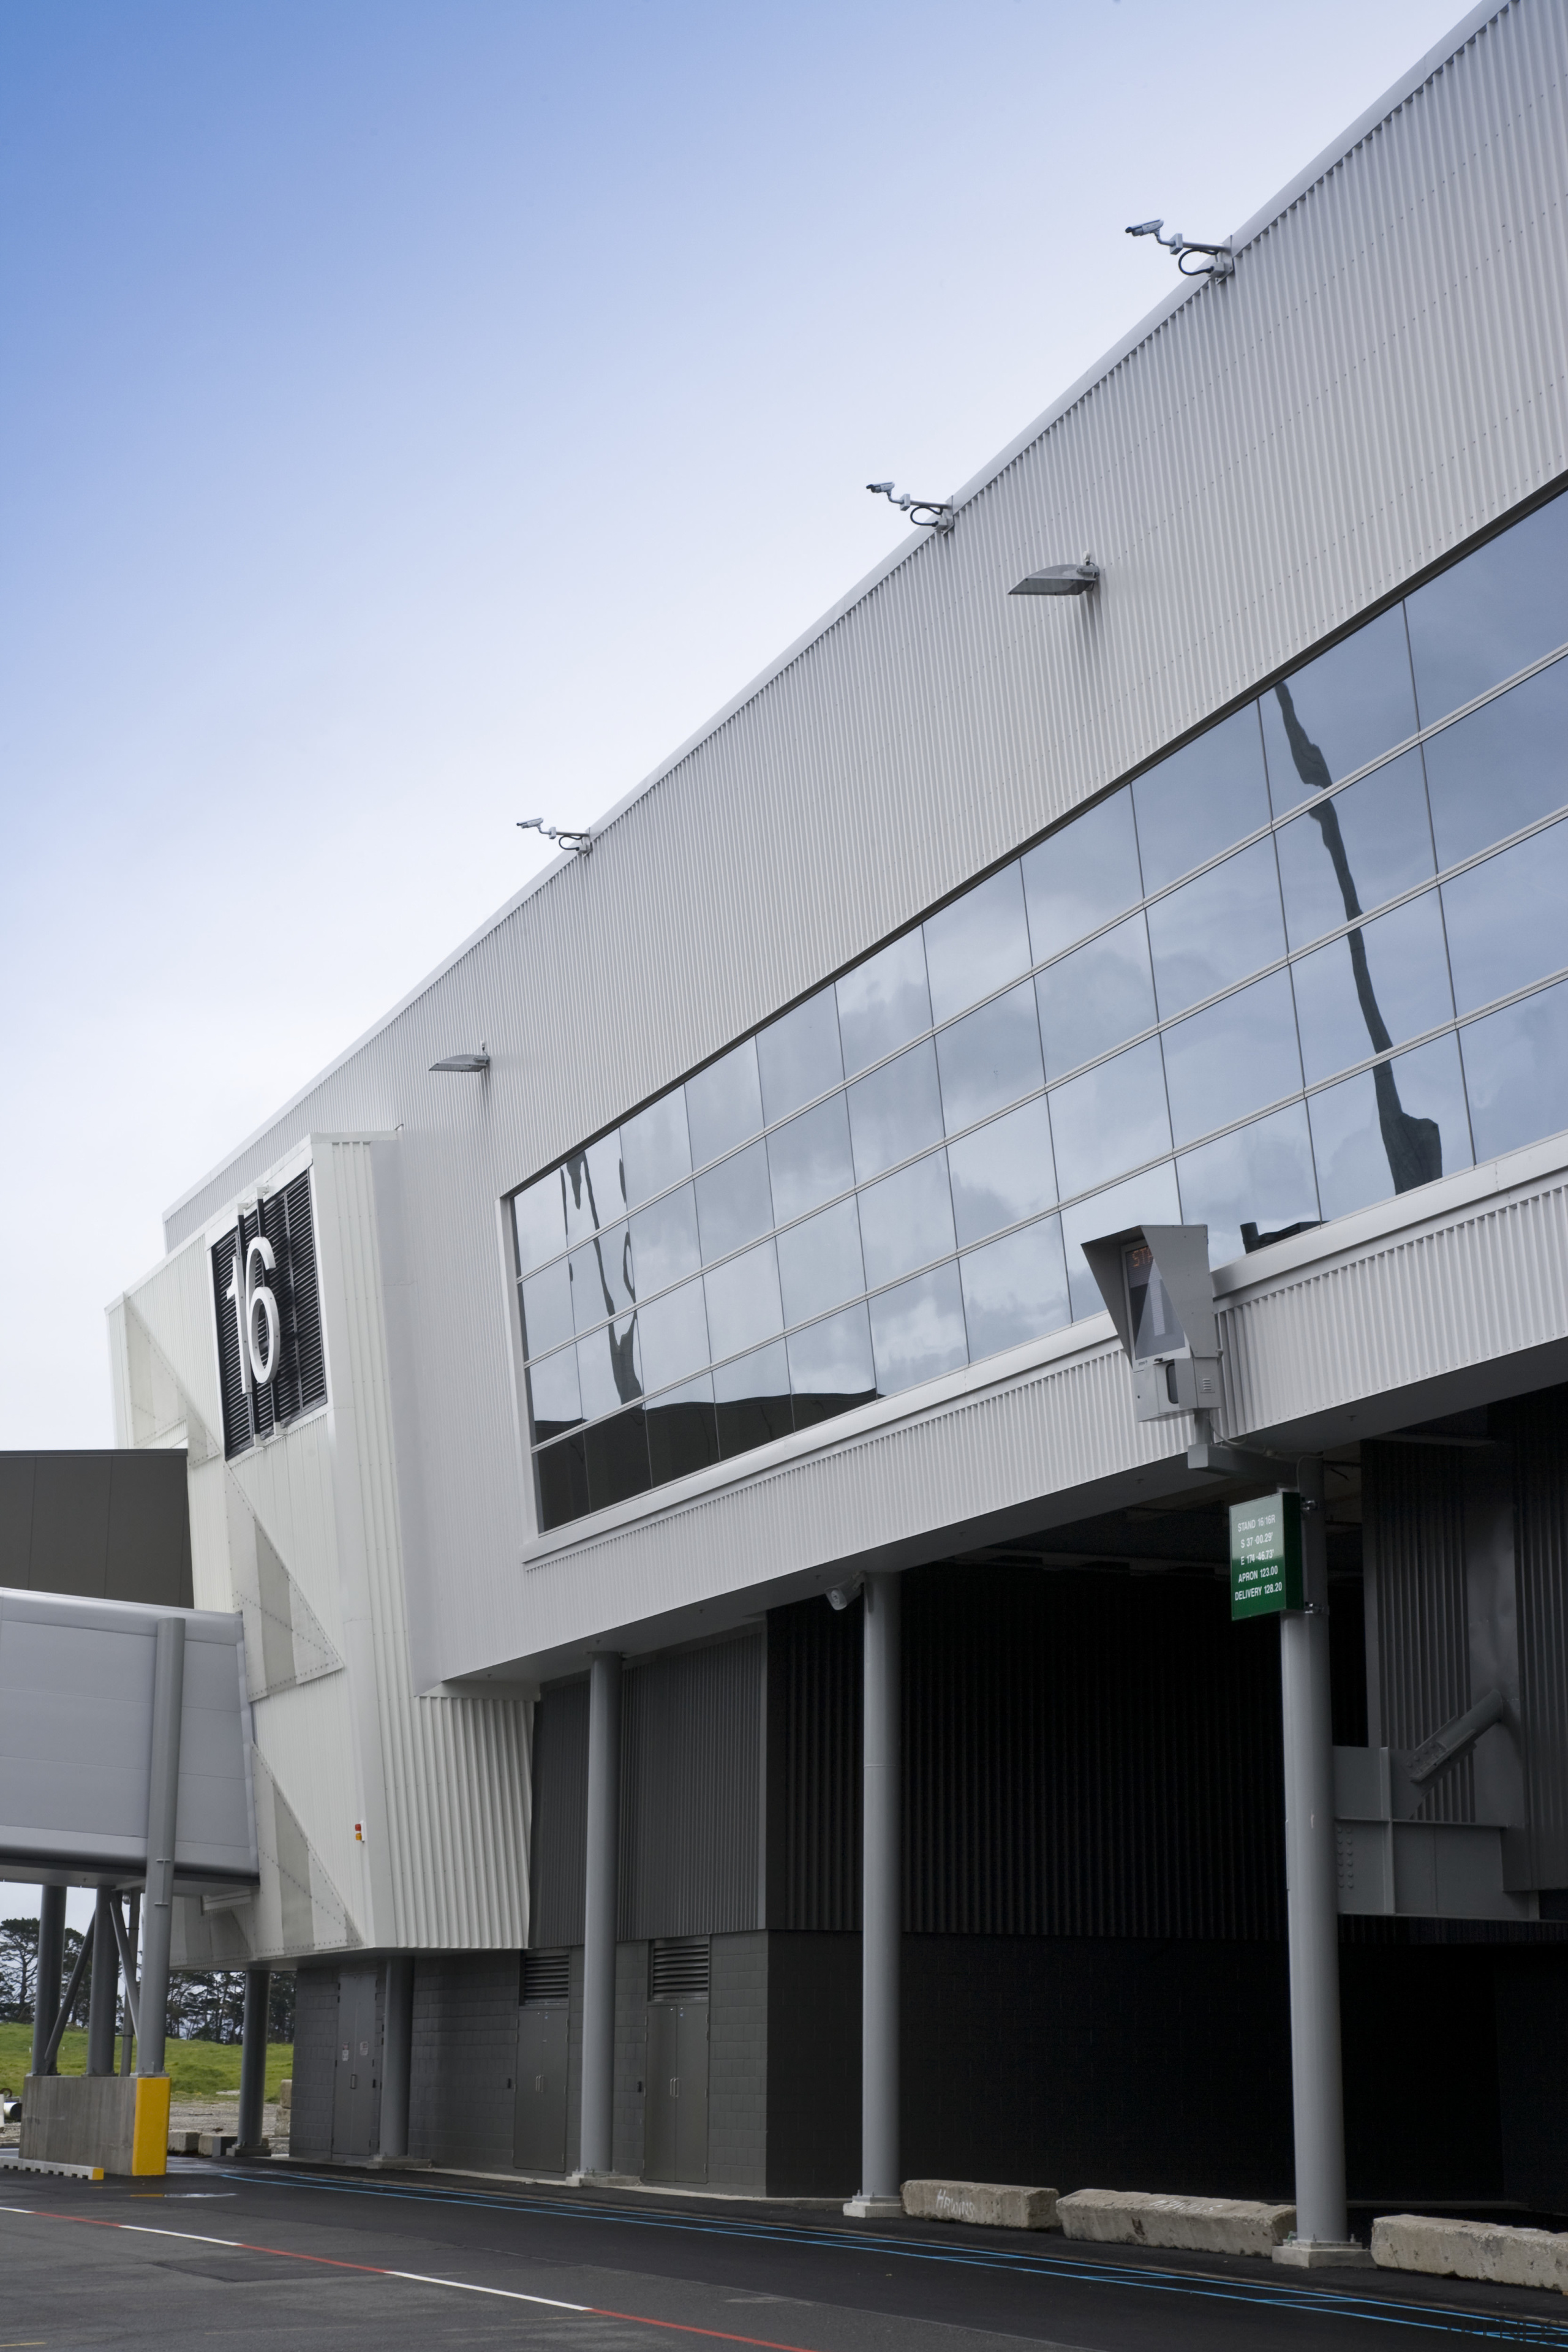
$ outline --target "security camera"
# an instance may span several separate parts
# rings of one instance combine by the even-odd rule
[[[836,1612],[843,1612],[858,1596],[861,1591],[863,1580],[858,1577],[846,1585],[830,1589],[826,1596],[830,1605]]]

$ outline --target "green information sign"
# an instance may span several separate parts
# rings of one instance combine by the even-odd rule
[[[1231,1506],[1229,1516],[1232,1620],[1304,1608],[1300,1495],[1292,1490]]]

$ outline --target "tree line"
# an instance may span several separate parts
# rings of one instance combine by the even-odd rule
[[[245,1977],[242,1970],[183,1971],[170,1976],[166,2031],[170,2038],[237,2043],[241,2038]],[[32,2023],[36,2010],[39,1922],[36,1917],[0,1920],[0,2021]],[[292,1972],[272,1974],[268,2009],[268,2041],[291,2042],[293,2037],[295,1982]],[[85,2027],[88,2021],[89,1969],[84,1973],[67,2023]],[[82,1945],[82,1933],[67,1927],[62,1991]]]

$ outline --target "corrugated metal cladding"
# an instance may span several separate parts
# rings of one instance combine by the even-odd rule
[[[1516,1569],[1527,1796],[1532,1826],[1537,1884],[1568,1887],[1568,1496],[1563,1472],[1568,1458],[1568,1391],[1560,1388],[1493,1410],[1493,1424],[1511,1437],[1515,1447]]]
[[[195,1231],[307,1131],[403,1130],[413,1306],[422,1362],[453,1369],[423,1396],[429,1506],[452,1664],[516,1653],[515,1559],[532,1510],[521,1481],[472,1478],[473,1459],[508,1460],[516,1443],[508,1316],[497,1260],[494,1201],[1266,679],[1564,471],[1568,275],[1560,267],[1568,26],[1558,0],[1515,0],[1246,236],[1232,280],[1184,291],[967,496],[952,537],[914,542],[609,823],[589,860],[566,860],[363,1044],[169,1214],[171,1245]],[[1063,609],[1006,595],[1023,572],[1089,545],[1106,569],[1100,593]],[[432,1060],[485,1038],[493,1060],[482,1080],[429,1076]]]
[[[1368,1443],[1362,1446],[1363,1573],[1375,1638],[1382,1745],[1413,1748],[1470,1705],[1462,1456],[1460,1448]],[[1473,1768],[1468,1757],[1440,1775],[1420,1808],[1422,1819],[1460,1822],[1474,1820]]]
[[[531,1829],[531,1885],[530,1944],[539,1948],[577,1944],[583,1940],[585,1890],[585,1838],[587,1780],[588,1685],[585,1679],[546,1691],[535,1705],[533,1744],[533,1811]]]
[[[770,1928],[825,1931],[858,1926],[861,1876],[863,1614],[859,1605],[837,1612],[824,1601],[810,1601],[770,1612],[768,1622],[767,1924]]]

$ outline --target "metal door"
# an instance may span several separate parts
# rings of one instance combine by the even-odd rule
[[[514,2125],[514,2162],[519,2170],[563,2174],[566,2168],[568,2008],[563,2005],[525,2005],[519,2009]]]
[[[689,2184],[706,2182],[708,2165],[708,2003],[704,2000],[678,2003],[650,2002],[647,2011],[647,2088],[645,2103],[645,2179]]]
[[[378,1972],[373,1969],[340,1972],[331,2148],[334,2158],[365,2159],[376,2152],[379,2115],[380,2052],[376,2011]]]

